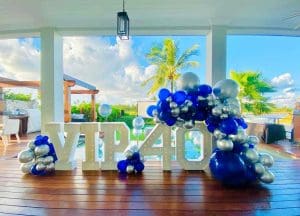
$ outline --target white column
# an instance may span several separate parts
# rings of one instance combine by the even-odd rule
[[[226,78],[226,28],[222,26],[211,26],[211,30],[210,31],[207,35],[206,41],[207,41],[206,47],[207,51],[206,52],[207,56],[206,63],[207,66],[206,71],[206,83],[212,85],[213,85],[220,80],[222,80]]]
[[[43,28],[41,31],[41,119],[42,133],[46,132],[45,131],[45,124],[49,122],[64,122],[63,92],[63,56],[62,37],[56,32],[54,28]]]

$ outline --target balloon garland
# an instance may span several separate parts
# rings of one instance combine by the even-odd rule
[[[18,154],[18,159],[21,164],[20,168],[23,173],[30,173],[34,175],[44,175],[53,172],[55,169],[55,162],[57,158],[54,147],[52,143],[49,143],[48,138],[47,136],[38,135],[35,139],[34,141],[30,141],[27,145],[27,149],[26,149],[22,151]]]
[[[125,173],[129,174],[134,173],[139,173],[143,171],[144,169],[144,161],[139,151],[139,145],[137,144],[132,144],[134,145],[129,145],[125,150],[123,154],[125,155],[126,159],[127,160],[122,160],[117,163],[117,167],[119,172],[121,173]],[[133,119],[132,123],[133,127],[133,133],[139,140],[139,136],[142,132],[143,126],[144,128],[145,123],[143,118],[139,116],[138,116]]]
[[[256,151],[255,146],[259,143],[259,139],[255,136],[248,136],[246,133],[247,124],[241,116],[241,107],[237,96],[239,92],[239,85],[231,79],[227,79],[217,82],[213,88],[205,84],[199,85],[199,80],[195,74],[190,72],[182,75],[179,81],[179,86],[183,89],[172,93],[167,89],[163,88],[158,93],[159,100],[157,105],[152,105],[147,108],[147,114],[155,119],[155,123],[162,123],[171,126],[183,127],[187,129],[191,129],[195,126],[195,121],[205,121],[208,131],[212,133],[216,140],[217,147],[214,151],[211,157],[209,166],[212,174],[216,179],[227,185],[238,186],[252,183],[259,180],[265,183],[270,183],[274,181],[274,174],[267,169],[273,165],[273,158],[268,154],[261,154]]]

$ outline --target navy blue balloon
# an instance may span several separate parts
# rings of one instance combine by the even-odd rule
[[[232,118],[226,118],[228,119],[224,119],[220,122],[220,126],[219,127],[220,131],[228,135],[229,134],[237,134],[238,125],[236,121]]]
[[[173,117],[170,117],[164,120],[165,122],[168,126],[172,126],[175,125],[175,124],[177,120],[177,119]]]
[[[118,167],[119,172],[124,173],[128,172],[127,171],[128,162],[126,160],[122,160],[118,162],[117,165],[117,169]]]
[[[207,114],[204,112],[199,111],[197,112],[196,113],[194,117],[194,119],[198,121],[202,121],[206,119],[207,118]]]
[[[198,88],[198,94],[203,97],[207,97],[208,95],[212,93],[212,87],[208,85],[204,84],[202,86],[201,84]]]
[[[166,100],[171,94],[169,90],[164,88],[160,89],[160,90],[158,94],[159,99],[162,100]]]
[[[183,104],[185,101],[187,97],[186,93],[183,91],[176,91],[173,96],[173,101],[177,103],[179,105]]]
[[[235,118],[235,120],[239,126],[240,126],[244,129],[247,129],[248,125],[247,124],[243,118]]]
[[[39,171],[36,169],[37,164],[36,164],[31,168],[31,172],[33,175],[37,175],[41,176],[46,174],[46,171],[45,170]]]
[[[241,186],[247,183],[248,183],[247,170],[246,164],[244,162],[240,156],[241,155],[231,152],[217,150],[215,153],[213,153],[211,157],[209,166],[213,176],[218,180],[222,182],[223,184],[231,186]]]
[[[207,130],[211,133],[215,132],[213,131],[218,127],[214,126],[216,125],[210,124],[208,125],[207,126]]]
[[[153,111],[157,109],[157,106],[153,105],[152,105],[148,107],[147,110],[147,114],[152,117],[153,117]]]
[[[144,164],[141,162],[137,162],[139,163],[134,164],[134,169],[138,172],[142,172],[144,169]]]
[[[165,101],[161,101],[160,100],[159,105],[161,112],[168,112],[170,109],[169,103]]]

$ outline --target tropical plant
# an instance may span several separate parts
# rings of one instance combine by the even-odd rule
[[[275,88],[271,84],[264,80],[260,72],[249,71],[245,71],[241,72],[232,70],[230,74],[231,79],[235,80],[240,85],[240,89],[239,98],[242,103],[242,112],[246,112],[256,114],[254,115],[259,115],[264,113],[268,113],[272,112],[275,107],[275,105],[267,101],[270,99],[263,94],[268,93],[275,92]]]
[[[154,75],[147,79],[141,84],[144,86],[151,82],[151,87],[148,93],[150,95],[157,92],[159,88],[168,86],[169,84],[172,93],[174,89],[174,81],[178,79],[180,75],[181,70],[185,69],[189,67],[197,67],[199,64],[199,62],[190,60],[192,56],[198,55],[199,50],[198,49],[199,45],[194,45],[188,49],[184,51],[180,56],[178,47],[176,43],[173,39],[167,38],[162,42],[164,43],[153,46],[150,51],[146,56],[150,63],[151,64],[157,66],[156,72]]]

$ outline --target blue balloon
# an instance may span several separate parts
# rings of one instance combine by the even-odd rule
[[[201,96],[206,98],[208,95],[212,93],[212,87],[208,85],[204,84],[202,86],[201,84],[198,88],[198,94]]]
[[[173,117],[169,117],[168,119],[164,120],[165,122],[168,126],[172,126],[175,125],[175,124],[177,120],[177,119]]]
[[[207,118],[207,114],[205,112],[200,111],[196,112],[196,113],[194,117],[194,119],[198,121],[202,121],[206,119]]]
[[[136,163],[140,162],[140,156],[139,152],[134,152],[131,157],[130,159],[132,163],[132,164],[136,164]]]
[[[219,126],[220,131],[228,135],[231,134],[237,134],[238,125],[234,119],[232,118],[228,118],[223,120],[220,122],[220,128]]]
[[[144,169],[144,164],[141,162],[137,162],[139,163],[134,164],[134,169],[138,172],[142,172]]]
[[[184,103],[187,97],[186,93],[183,91],[176,91],[173,96],[173,101],[174,101],[179,105],[180,105]]]
[[[153,105],[149,106],[147,109],[147,114],[152,117],[153,117],[153,111],[156,110],[157,110],[157,106]]]
[[[243,118],[235,118],[235,120],[239,126],[240,126],[244,129],[247,129],[248,125],[247,124]]]
[[[46,171],[44,170],[38,171],[36,168],[37,164],[36,164],[31,168],[31,172],[33,175],[37,175],[42,176],[46,174]]]
[[[160,101],[158,104],[158,106],[162,113],[163,112],[168,112],[170,109],[169,103],[165,101]]]
[[[248,183],[248,177],[246,177],[247,173],[247,168],[244,162],[240,156],[240,155],[232,152],[224,151],[217,150],[215,153],[213,153],[211,157],[209,166],[213,176],[218,180],[222,182],[223,184],[231,186],[241,186],[247,183]]]
[[[169,90],[165,88],[164,88],[160,89],[160,90],[158,94],[158,96],[160,100],[166,100],[171,94]]]
[[[51,142],[49,145],[48,143],[49,149],[50,149],[48,154],[50,155],[55,154],[55,150],[53,145]]]
[[[128,162],[126,160],[122,160],[118,162],[117,165],[117,169],[118,167],[119,172],[124,173],[128,172],[127,171]]]
[[[214,131],[217,127],[213,124],[209,124],[208,126],[207,124],[207,128],[210,133],[213,133]]]

